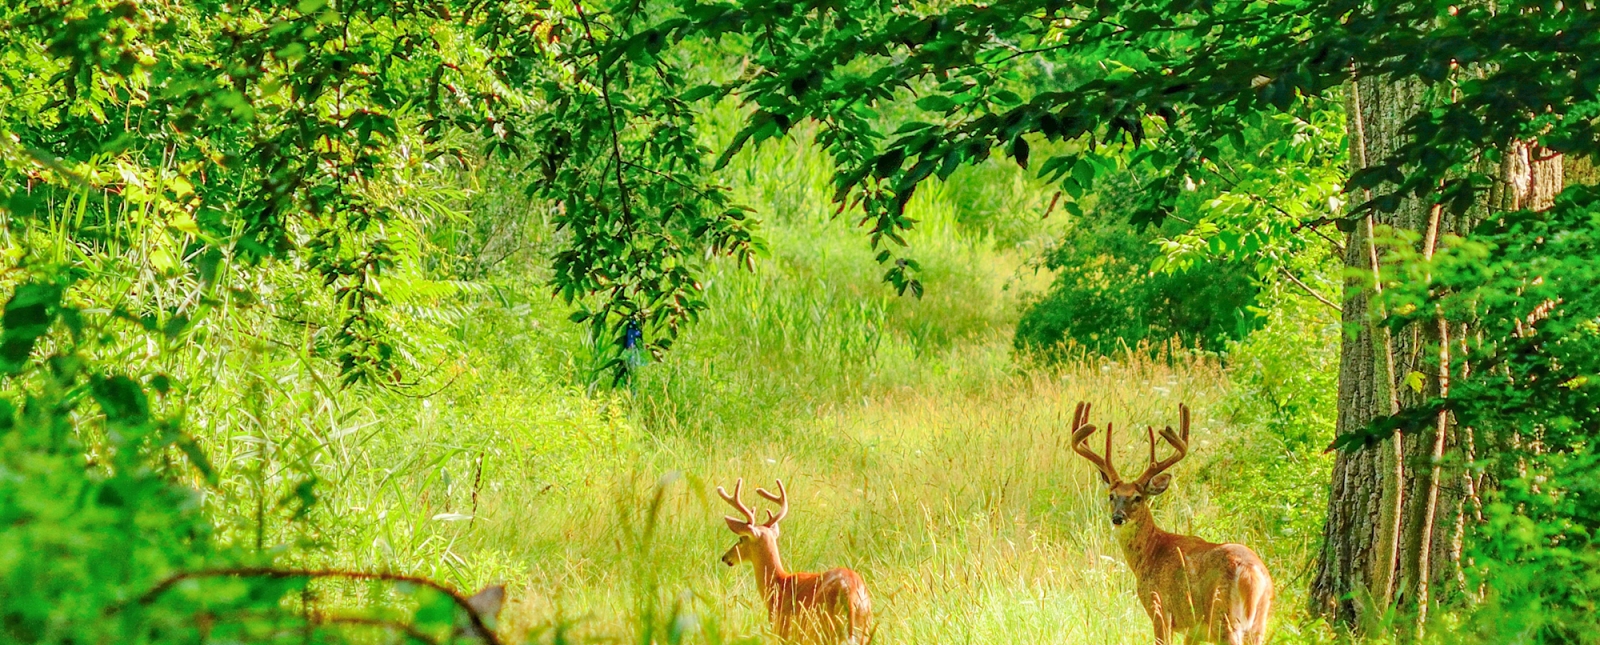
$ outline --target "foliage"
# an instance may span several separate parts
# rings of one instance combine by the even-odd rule
[[[1148,339],[1160,342],[1176,337],[1184,345],[1218,352],[1264,322],[1254,305],[1259,287],[1288,284],[1318,299],[1327,299],[1298,276],[1319,264],[1327,236],[1317,227],[1340,214],[1343,205],[1339,195],[1345,146],[1342,108],[1325,102],[1316,102],[1302,115],[1252,115],[1232,140],[1232,147],[1223,156],[1199,160],[1204,173],[1188,179],[1174,203],[1172,214],[1156,226],[1128,224],[1138,219],[1139,195],[1149,179],[1122,169],[1099,181],[1088,214],[1046,258],[1045,265],[1058,273],[1053,292],[1034,305],[1018,326],[1018,347],[1048,348],[1065,338],[1100,353]],[[1135,156],[1112,158],[1123,166]]]
[[[423,578],[293,568],[290,552],[317,543],[315,447],[303,434],[280,443],[265,430],[263,368],[289,352],[260,350],[275,343],[301,350],[300,359],[333,363],[335,373],[315,386],[378,384],[401,391],[417,387],[399,373],[422,365],[406,341],[429,320],[412,320],[405,308],[455,290],[413,273],[427,243],[413,182],[436,171],[442,155],[461,156],[455,141],[462,129],[500,143],[492,107],[498,92],[483,48],[462,45],[466,36],[493,32],[500,23],[435,21],[447,9],[307,2],[291,6],[96,2],[7,4],[0,12],[0,200],[8,300],[0,394],[7,477],[0,478],[0,511],[8,520],[0,549],[7,640],[54,643],[222,640],[340,642],[389,630],[428,642],[448,638],[464,606],[462,597]],[[366,579],[368,603],[345,603],[338,579]],[[238,403],[210,387],[242,372]],[[252,513],[218,513],[243,487]],[[254,418],[239,435],[204,432],[233,430],[232,415]],[[241,456],[224,449],[235,442],[253,447]]]
[[[1191,263],[1189,267],[1158,271],[1151,269],[1166,257],[1155,242],[1184,234],[1185,225],[1173,218],[1160,229],[1129,225],[1125,206],[1134,202],[1138,181],[1128,178],[1120,182],[1105,182],[1089,214],[1076,219],[1059,244],[1048,252],[1042,264],[1056,275],[1050,291],[1031,304],[1017,324],[1015,343],[1018,349],[1048,354],[1076,345],[1100,354],[1116,354],[1145,343],[1164,344],[1174,338],[1180,346],[1215,352],[1242,338],[1258,325],[1259,317],[1252,312],[1257,290],[1252,270],[1238,262]]]
[[[1226,155],[1199,161],[1204,172],[1185,185],[1174,205],[1174,218],[1193,223],[1161,243],[1163,255],[1154,265],[1166,270],[1187,268],[1208,261],[1238,262],[1252,267],[1261,282],[1294,282],[1309,265],[1321,263],[1326,248],[1341,246],[1323,229],[1328,222],[1345,216],[1342,185],[1346,177],[1346,114],[1342,107],[1329,100],[1313,100],[1301,114],[1248,114]],[[1303,292],[1309,288],[1302,283],[1296,286]]]
[[[395,348],[376,311],[386,299],[376,286],[378,276],[394,265],[394,241],[383,226],[394,218],[395,202],[383,187],[396,183],[407,164],[454,150],[445,135],[458,129],[513,138],[499,123],[493,104],[500,99],[486,51],[459,42],[472,26],[435,32],[434,9],[330,4],[309,0],[288,8],[273,3],[218,6],[95,2],[12,4],[1,15],[0,57],[7,61],[0,85],[11,98],[0,124],[0,136],[6,139],[7,212],[18,219],[69,199],[86,183],[106,198],[81,200],[77,232],[111,229],[126,206],[148,209],[180,243],[178,252],[151,258],[163,272],[210,272],[224,256],[246,264],[292,256],[333,290],[341,312],[334,348],[346,382],[391,382]]]
[[[426,192],[431,175],[487,156],[521,165],[522,190],[555,228],[536,244],[555,258],[546,286],[577,308],[598,368],[628,380],[641,348],[659,358],[707,308],[718,255],[745,265],[764,249],[755,220],[714,174],[745,151],[798,132],[814,138],[832,161],[832,204],[866,229],[884,278],[903,294],[963,273],[958,254],[923,264],[909,252],[918,196],[999,153],[1060,189],[1059,209],[1081,218],[1096,187],[1118,170],[1145,176],[1131,218],[1157,226],[1186,211],[1202,218],[1165,241],[1164,267],[1217,256],[1253,263],[1258,276],[1289,269],[1312,235],[1415,196],[1462,214],[1492,189],[1503,143],[1531,139],[1567,155],[1597,152],[1597,12],[1560,2],[1474,4],[1337,2],[980,3],[625,2],[593,7],[543,2],[140,2],[77,0],[0,6],[0,199],[9,303],[0,326],[0,436],[7,444],[0,493],[7,636],[57,642],[222,638],[338,639],[310,587],[325,576],[274,568],[326,534],[316,524],[329,440],[316,434],[339,386],[383,397],[424,396],[431,350],[448,357],[487,293],[534,312],[522,283],[503,291],[481,250],[537,227],[517,218],[442,224],[465,195]],[[1451,394],[1439,403],[1486,439],[1476,467],[1501,484],[1484,493],[1484,527],[1468,540],[1492,608],[1474,630],[1522,630],[1548,640],[1581,639],[1591,596],[1593,516],[1582,503],[1587,435],[1590,278],[1580,266],[1594,199],[1577,192],[1543,215],[1512,214],[1478,241],[1442,255],[1407,282],[1443,287],[1428,293],[1394,289],[1394,311],[1489,322]],[[835,317],[842,291],[789,286],[783,294],[819,313],[761,318],[769,326],[735,355],[748,363],[772,339],[794,366],[842,320],[871,322],[831,354],[837,393],[879,377],[883,346],[912,354],[971,337],[964,325],[926,322],[916,342],[880,344],[894,307],[881,302]],[[1352,72],[1425,85],[1433,107],[1412,117],[1401,146],[1342,183],[1358,206],[1342,210],[1329,96]],[[337,624],[448,632],[456,597],[425,590]],[[724,99],[743,105],[742,127],[710,148],[698,128]],[[955,515],[999,522],[1008,479]],[[458,445],[434,462],[406,462],[460,496],[443,466],[471,452]],[[206,391],[215,383],[246,384],[239,400]],[[976,330],[1001,316],[988,309],[966,318]],[[983,453],[950,439],[949,459]],[[841,462],[871,461],[864,446]],[[395,600],[385,589],[350,596]]]
[[[1597,642],[1595,597],[1600,596],[1600,551],[1594,539],[1600,531],[1600,508],[1593,474],[1600,461],[1594,448],[1600,434],[1595,375],[1600,372],[1600,275],[1592,259],[1600,248],[1600,188],[1570,187],[1550,210],[1510,212],[1440,250],[1432,259],[1404,258],[1389,270],[1417,278],[1385,295],[1396,312],[1395,323],[1471,322],[1479,332],[1468,338],[1464,351],[1449,352],[1450,390],[1416,412],[1415,418],[1394,420],[1412,427],[1428,427],[1427,419],[1441,411],[1453,415],[1464,430],[1451,440],[1467,445],[1469,463],[1455,465],[1471,495],[1469,511],[1484,527],[1469,534],[1465,551],[1469,590],[1482,597],[1461,628],[1487,642]]]
[[[590,324],[593,341],[606,344],[597,370],[613,373],[619,382],[630,374],[629,352],[645,349],[657,357],[670,348],[682,325],[695,319],[705,307],[699,265],[704,256],[733,255],[748,267],[763,246],[744,207],[730,202],[725,187],[709,182],[702,160],[712,153],[699,143],[693,111],[676,90],[685,84],[685,63],[660,56],[661,40],[627,37],[645,17],[645,3],[619,4],[616,12],[590,17],[578,1],[571,16],[551,13],[552,23],[538,26],[550,33],[550,53],[568,70],[533,80],[542,107],[529,114],[523,127],[531,133],[527,153],[540,174],[528,185],[528,195],[561,205],[555,222],[570,235],[554,257],[553,286],[570,304],[590,294],[601,294],[594,307],[580,307],[570,319]]]
[[[1467,215],[1501,190],[1497,173],[1513,141],[1535,141],[1556,153],[1588,157],[1600,151],[1600,133],[1591,124],[1600,107],[1595,57],[1600,11],[1563,2],[1473,4],[1358,2],[1195,3],[1070,3],[1026,0],[978,4],[679,2],[628,39],[700,48],[719,43],[747,59],[746,74],[713,86],[683,89],[684,100],[733,93],[752,109],[745,128],[724,152],[724,157],[810,121],[837,164],[835,204],[858,211],[875,246],[907,243],[902,234],[917,224],[904,210],[924,182],[1001,153],[1060,186],[1068,213],[1120,159],[1151,178],[1141,189],[1136,221],[1158,223],[1178,210],[1186,186],[1221,176],[1219,160],[1253,154],[1245,131],[1265,115],[1315,125],[1329,95],[1354,75],[1421,88],[1426,108],[1407,118],[1401,138],[1341,183],[1356,206],[1341,211],[1338,199],[1267,221],[1268,248],[1306,228],[1332,224],[1348,231],[1375,211],[1395,211],[1413,199],[1452,216]],[[885,247],[879,256],[887,280],[903,292],[922,293],[911,258]],[[1240,217],[1209,242],[1248,249],[1256,217]],[[1428,426],[1413,417],[1389,420],[1413,429]],[[1282,268],[1284,259],[1267,255],[1263,267]],[[1555,593],[1544,599],[1563,603],[1574,598]],[[1339,439],[1347,447],[1368,434]],[[1312,182],[1331,189],[1326,173]]]
[[[1593,12],[1557,5],[1446,7],[1424,3],[1160,3],[1156,5],[1025,1],[985,5],[958,4],[914,7],[860,3],[838,10],[829,4],[683,3],[626,42],[723,42],[750,53],[752,73],[716,86],[685,91],[685,99],[735,92],[756,110],[726,153],[777,135],[810,118],[824,127],[819,138],[839,162],[836,201],[862,207],[874,241],[895,240],[915,223],[902,210],[923,180],[987,158],[997,149],[1027,167],[1034,147],[1047,150],[1039,169],[1074,200],[1084,196],[1097,173],[1099,150],[1128,150],[1159,171],[1145,186],[1140,218],[1155,222],[1171,212],[1185,181],[1208,178],[1210,163],[1243,146],[1240,126],[1261,114],[1295,114],[1346,80],[1353,68],[1365,74],[1435,83],[1451,79],[1452,62],[1482,75],[1450,86],[1456,97],[1447,109],[1419,113],[1413,121],[1414,138],[1351,179],[1351,188],[1378,190],[1383,181],[1392,184],[1362,206],[1393,209],[1402,194],[1439,195],[1457,211],[1466,208],[1473,194],[1492,188],[1479,162],[1496,160],[1498,144],[1554,125],[1579,123],[1593,107],[1584,79],[1594,63],[1583,55]],[[877,106],[914,101],[922,114],[890,123],[888,139],[875,117]],[[1590,150],[1597,142],[1575,127],[1545,138],[1561,152]],[[898,286],[910,285],[909,264],[896,260],[885,277]],[[1067,144],[1049,151],[1040,140]]]
[[[108,324],[127,324],[126,320],[89,319],[63,298],[64,284],[30,282],[17,285],[4,313],[4,368],[7,384],[0,438],[4,445],[0,491],[0,514],[8,528],[0,541],[0,585],[7,600],[0,621],[8,640],[19,642],[73,642],[85,637],[133,637],[142,632],[140,617],[168,630],[183,623],[169,607],[132,609],[141,617],[121,616],[106,621],[104,611],[152,586],[167,570],[204,563],[211,531],[194,492],[170,483],[156,455],[179,445],[194,453],[195,443],[179,430],[175,420],[153,409],[142,384],[122,374],[85,365]],[[49,348],[45,360],[35,363],[31,355],[42,339]],[[80,415],[97,419],[90,424],[74,423]],[[195,467],[209,470],[202,460]]]
[[[16,285],[3,315],[4,387],[1,411],[0,512],[8,527],[0,535],[0,590],[8,600],[0,610],[0,624],[8,641],[31,643],[77,643],[89,640],[135,643],[179,642],[210,638],[263,642],[346,642],[352,631],[385,630],[416,634],[435,642],[453,630],[463,599],[446,588],[432,589],[429,581],[395,576],[364,576],[346,571],[299,571],[278,565],[279,552],[218,540],[213,514],[206,512],[204,491],[217,485],[219,473],[201,442],[185,429],[186,385],[165,373],[162,357],[140,356],[139,348],[182,343],[194,336],[193,322],[183,315],[133,314],[137,307],[85,308],[96,296],[89,281],[45,282],[36,278]],[[343,576],[408,583],[391,602],[362,611],[342,610],[317,598],[316,581]],[[298,520],[315,501],[314,479],[299,479],[280,500],[257,500]],[[16,269],[28,275],[72,275],[109,267],[85,262],[77,270],[27,264]],[[284,606],[293,597],[299,607]]]
[[[1257,530],[1274,537],[1274,549],[1294,544],[1314,554],[1321,546],[1332,459],[1326,448],[1335,431],[1340,330],[1338,313],[1299,293],[1294,287],[1280,285],[1261,294],[1262,327],[1240,342],[1230,343],[1226,355],[1232,388],[1227,401],[1231,421],[1244,428],[1211,448],[1227,455],[1204,473],[1207,481],[1216,488],[1224,508],[1256,508],[1256,514],[1240,521],[1261,523]],[[1274,577],[1279,587],[1304,587],[1309,568]],[[1310,275],[1337,275],[1336,271],[1323,267]]]

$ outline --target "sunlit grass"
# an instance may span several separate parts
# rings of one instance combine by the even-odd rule
[[[963,229],[961,200],[996,190],[934,185],[918,194],[910,212],[923,222],[909,241],[923,267],[928,294],[920,300],[894,296],[854,222],[832,217],[825,161],[801,141],[768,143],[731,169],[738,197],[770,215],[765,234],[773,250],[752,272],[717,263],[707,269],[708,312],[669,355],[621,390],[589,389],[579,369],[582,337],[540,287],[499,293],[467,310],[435,392],[336,391],[318,379],[314,361],[286,359],[217,385],[253,396],[256,403],[205,419],[236,500],[218,502],[240,525],[253,525],[246,501],[289,486],[257,462],[257,445],[275,446],[275,459],[309,459],[320,478],[312,530],[269,521],[264,544],[301,543],[297,558],[312,564],[424,574],[470,589],[495,580],[511,586],[502,632],[515,641],[551,642],[556,628],[577,641],[667,641],[673,615],[693,643],[762,640],[766,619],[749,567],[727,568],[717,559],[734,539],[720,518],[730,510],[711,491],[742,476],[753,486],[784,479],[794,508],[783,526],[782,552],[791,571],[847,566],[862,573],[873,596],[880,643],[1148,643],[1150,630],[1111,530],[1097,476],[1066,447],[1065,418],[1079,399],[1096,403],[1096,416],[1129,428],[1173,423],[1180,400],[1196,410],[1193,455],[1176,468],[1177,484],[1154,509],[1164,528],[1255,547],[1281,581],[1304,569],[1311,543],[1266,533],[1268,509],[1219,505],[1219,486],[1238,481],[1206,474],[1225,459],[1262,459],[1243,434],[1260,430],[1234,421],[1229,376],[1213,357],[1138,352],[1056,368],[1034,366],[1012,356],[1010,332],[1028,294],[1049,281],[1026,267],[1032,250]],[[1119,432],[1121,459],[1131,468],[1145,456],[1142,433]],[[1299,589],[1280,584],[1277,614],[1300,612]]]
[[[572,620],[577,634],[626,639],[638,629],[638,594],[660,597],[662,607],[689,593],[689,609],[728,635],[759,635],[765,620],[748,567],[726,569],[717,558],[733,541],[719,517],[730,511],[709,491],[740,476],[760,485],[782,477],[789,488],[793,511],[784,524],[783,553],[788,566],[801,571],[848,565],[864,575],[874,596],[881,642],[1143,642],[1148,627],[1111,532],[1096,476],[1065,445],[1062,416],[1080,398],[1101,402],[1100,414],[1130,422],[1169,423],[1180,399],[1196,407],[1195,457],[1177,468],[1179,483],[1156,510],[1162,525],[1219,540],[1242,540],[1279,559],[1305,556],[1271,552],[1263,536],[1228,533],[1208,495],[1189,475],[1214,456],[1206,450],[1231,429],[1207,412],[1225,392],[1217,367],[1203,361],[1171,368],[1155,361],[1009,376],[979,390],[899,389],[824,410],[785,434],[723,438],[641,434],[635,441],[598,451],[560,482],[542,478],[543,469],[503,462],[487,471],[490,478],[471,521],[429,520],[437,514],[459,509],[462,495],[449,496],[439,478],[413,475],[388,516],[407,528],[413,553],[427,552],[426,544],[449,545],[449,565],[411,563],[448,576],[455,567],[465,586],[504,576],[512,584],[514,601],[506,618],[512,630]],[[642,542],[656,485],[665,487],[649,544]],[[1136,464],[1144,447],[1125,434],[1122,461]]]

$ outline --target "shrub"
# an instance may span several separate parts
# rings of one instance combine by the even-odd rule
[[[1057,356],[1064,345],[1079,345],[1097,353],[1110,353],[1148,341],[1160,344],[1176,337],[1182,345],[1212,351],[1222,351],[1229,341],[1241,339],[1260,324],[1259,317],[1250,311],[1258,292],[1250,266],[1224,261],[1197,263],[1182,271],[1156,272],[1149,267],[1162,255],[1156,240],[1182,231],[1185,222],[1169,217],[1161,228],[1136,226],[1128,222],[1128,210],[1121,206],[1133,204],[1136,180],[1125,175],[1107,183],[1097,206],[1075,222],[1060,243],[1045,254],[1043,265],[1057,274],[1049,291],[1028,306],[1018,324],[1014,344],[1017,349]]]

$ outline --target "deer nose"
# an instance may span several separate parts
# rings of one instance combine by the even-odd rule
[[[1122,525],[1125,521],[1125,517],[1121,515],[1113,515],[1112,519],[1112,523],[1117,526]]]

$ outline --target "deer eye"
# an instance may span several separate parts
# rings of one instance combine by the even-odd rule
[[[1138,503],[1142,501],[1143,498],[1142,495],[1135,495],[1132,500],[1134,503]]]

